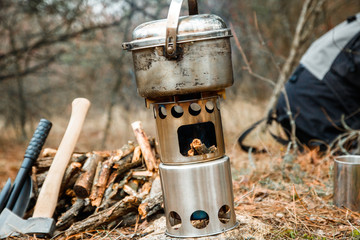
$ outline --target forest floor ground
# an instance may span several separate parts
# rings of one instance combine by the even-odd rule
[[[346,239],[360,239],[360,214],[349,209],[334,207],[332,198],[333,194],[332,166],[333,157],[328,155],[319,155],[316,150],[303,152],[297,155],[285,155],[283,150],[277,147],[275,152],[270,146],[269,153],[250,155],[241,151],[236,147],[227,152],[232,162],[233,187],[235,198],[235,209],[239,226],[232,231],[210,239]],[[167,239],[163,233],[165,229],[165,221],[162,213],[155,218],[142,222],[137,226],[135,235],[135,226],[116,230],[109,232],[98,231],[87,235],[89,239],[100,239],[105,236],[123,239],[128,235],[132,238],[157,239]],[[20,145],[2,146],[0,163],[1,169],[0,181],[3,185],[8,177],[14,178],[18,169],[24,146]]]

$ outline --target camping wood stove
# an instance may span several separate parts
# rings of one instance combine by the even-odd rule
[[[179,18],[182,0],[172,0],[167,19],[149,22],[140,25],[133,31],[133,42],[123,43],[123,48],[132,51],[136,78],[139,94],[145,98],[147,107],[152,105],[157,127],[157,133],[161,157],[161,163],[159,167],[163,192],[168,235],[178,237],[196,237],[216,234],[230,229],[236,226],[236,218],[234,210],[231,172],[229,159],[225,154],[224,141],[220,113],[219,99],[225,95],[225,88],[231,86],[233,82],[230,41],[231,33],[222,19],[214,15],[205,14],[199,15],[197,11],[197,0],[188,0],[189,10],[189,16]]]

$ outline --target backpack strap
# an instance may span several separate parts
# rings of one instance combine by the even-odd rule
[[[266,124],[269,125],[273,122],[271,121],[276,119],[275,118],[265,117],[264,117],[253,124],[243,132],[241,134],[239,138],[238,139],[238,143],[241,149],[246,152],[257,153],[264,153],[267,151],[264,149],[259,149],[255,147],[249,146],[244,144],[243,142],[248,135],[260,124],[266,120],[267,120]],[[290,141],[290,139],[285,139],[281,137],[276,135],[269,130],[270,135],[278,142],[281,144],[287,146]]]
[[[255,147],[251,147],[244,144],[243,143],[243,142],[248,135],[250,133],[261,123],[265,121],[267,119],[266,117],[264,118],[259,120],[253,124],[242,133],[238,139],[238,143],[242,150],[246,152],[257,153],[264,153],[266,152],[265,149],[262,149],[260,150]]]
[[[279,143],[285,146],[289,144],[289,142],[291,142],[289,138],[287,139],[285,139],[281,137],[276,135],[269,130],[270,135]],[[284,131],[287,131],[285,128]]]

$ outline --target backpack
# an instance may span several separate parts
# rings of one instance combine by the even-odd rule
[[[285,85],[285,90],[287,94],[291,110],[292,116],[295,121],[296,127],[296,137],[300,143],[311,148],[318,146],[323,150],[338,136],[345,132],[344,125],[346,125],[352,129],[360,129],[360,14],[350,17],[344,22],[338,25],[315,41],[311,45],[302,57],[299,64]],[[287,139],[283,139],[272,134],[276,140],[284,144],[289,143],[291,128],[284,95],[285,94],[281,94],[276,105],[275,118],[269,113],[268,118],[255,123],[239,137],[238,142],[243,150],[249,151],[250,147],[243,144],[245,138],[261,121],[267,120],[268,125],[275,121],[281,125],[286,135]],[[252,148],[254,152],[260,152],[256,148]]]

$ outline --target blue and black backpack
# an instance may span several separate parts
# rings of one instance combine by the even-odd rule
[[[322,36],[313,43],[302,57],[298,66],[285,85],[285,89],[290,104],[291,112],[296,124],[296,137],[300,143],[311,148],[319,146],[324,150],[336,137],[345,132],[344,124],[353,129],[360,129],[360,13],[349,18]],[[274,136],[279,142],[286,143],[290,138],[291,128],[284,95],[282,94],[278,100],[275,117],[270,114],[267,120],[268,124],[275,121],[281,124],[287,136],[287,140]],[[244,151],[249,151],[250,147],[243,144],[243,140],[255,126],[259,124],[260,120],[243,133],[238,140],[241,147]],[[252,151],[258,151],[255,147]]]

